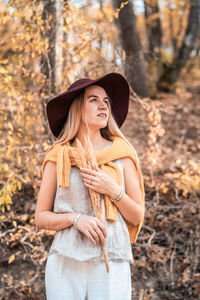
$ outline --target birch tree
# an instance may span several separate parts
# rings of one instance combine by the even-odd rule
[[[62,48],[63,34],[63,0],[44,0],[43,18],[45,22],[45,32],[44,37],[47,41],[47,46],[45,50],[45,54],[41,61],[42,67],[42,71],[46,76],[49,82],[48,89],[48,94],[54,93],[59,91],[62,80],[62,62],[63,52]]]
[[[147,96],[149,91],[147,85],[146,74],[144,66],[144,60],[142,51],[138,35],[136,28],[136,18],[134,12],[133,5],[131,1],[130,1],[120,10],[118,18],[116,20],[116,24],[119,29],[121,47],[125,52],[126,57],[125,58],[125,64],[124,68],[125,70],[125,74],[130,84],[133,89],[139,96],[143,97]],[[113,0],[113,5],[115,10],[118,10],[123,2],[124,1],[118,0]]]

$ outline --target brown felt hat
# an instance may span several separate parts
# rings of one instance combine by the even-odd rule
[[[70,106],[77,95],[85,88],[92,85],[97,85],[102,87],[106,92],[111,99],[111,110],[114,117],[119,127],[121,127],[126,117],[128,112],[129,100],[129,95],[130,91],[128,82],[121,74],[117,73],[109,73],[99,78],[94,80],[87,78],[83,78],[76,81],[64,92],[56,96],[48,102],[47,107],[47,116],[50,128],[55,137],[57,137],[61,131],[64,125],[67,118]]]

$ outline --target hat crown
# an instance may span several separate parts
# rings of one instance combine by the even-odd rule
[[[93,80],[88,78],[83,78],[81,79],[80,79],[74,82],[68,89],[68,91],[75,90],[78,88],[81,88],[83,85],[83,87],[87,84],[89,84],[93,82]]]

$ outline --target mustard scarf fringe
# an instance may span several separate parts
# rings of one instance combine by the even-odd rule
[[[113,142],[111,146],[108,147],[101,151],[95,151],[94,153],[96,157],[98,165],[100,169],[106,172],[116,181],[118,185],[122,186],[122,177],[121,172],[117,166],[111,161],[118,159],[128,157],[132,159],[136,167],[139,179],[140,186],[143,200],[143,204],[145,205],[145,195],[143,179],[136,151],[123,139],[121,137],[111,136],[110,138]],[[67,144],[61,145],[59,144],[54,146],[47,154],[43,162],[42,167],[42,176],[47,161],[54,161],[57,165],[58,186],[62,188],[69,188],[69,179],[71,171],[71,166],[81,167],[80,159],[81,155],[81,149],[70,146],[69,142],[65,143]],[[105,194],[104,197],[106,212],[106,219],[112,222],[117,222],[117,208],[110,200],[109,196]],[[126,223],[129,233],[131,243],[135,243],[143,223],[143,219],[138,225],[134,225],[126,221]]]

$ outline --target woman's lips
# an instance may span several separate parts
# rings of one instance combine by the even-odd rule
[[[103,113],[101,113],[96,116],[103,118],[107,117],[107,114]]]

